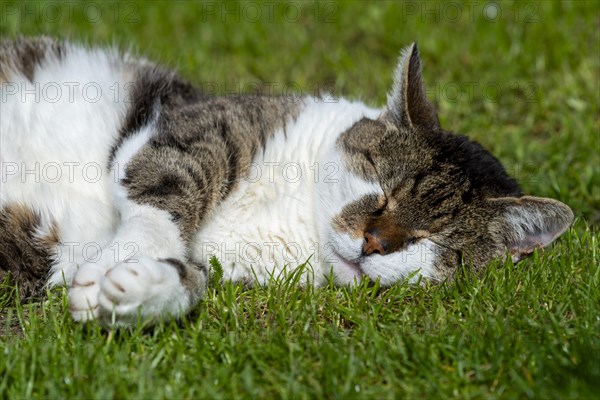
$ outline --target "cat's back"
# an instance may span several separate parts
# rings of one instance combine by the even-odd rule
[[[42,225],[47,228],[57,220],[78,220],[101,226],[113,220],[108,191],[112,180],[107,165],[111,150],[120,134],[124,119],[130,107],[128,99],[133,89],[137,73],[145,62],[113,49],[90,48],[46,37],[20,38],[6,39],[0,43],[0,81],[1,85],[0,132],[2,143],[0,158],[3,167],[0,206],[5,207],[11,204],[20,204],[31,207],[42,217]]]
[[[0,81],[2,85],[2,107],[0,111],[0,127],[4,141],[2,151],[2,161],[6,163],[16,163],[20,166],[36,167],[36,163],[47,165],[51,162],[59,163],[61,178],[65,178],[64,163],[95,163],[104,167],[106,154],[119,134],[119,130],[128,107],[128,99],[140,62],[114,50],[106,49],[93,49],[45,37],[32,38],[20,38],[3,40],[0,45]]]

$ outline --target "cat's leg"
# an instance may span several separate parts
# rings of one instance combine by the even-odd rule
[[[86,320],[98,318],[111,323],[128,324],[135,322],[139,316],[144,319],[177,316],[187,312],[202,296],[205,290],[207,278],[207,269],[188,258],[187,244],[200,223],[202,216],[209,206],[203,194],[211,192],[202,188],[190,174],[190,170],[200,169],[195,158],[183,156],[177,153],[165,155],[163,150],[146,144],[147,140],[140,140],[135,149],[128,148],[128,143],[124,143],[116,157],[117,168],[121,168],[114,191],[113,204],[121,218],[113,238],[102,250],[96,259],[81,266],[75,275],[69,294],[72,316],[77,320]]]
[[[206,283],[206,268],[188,261],[184,242],[181,237],[180,229],[169,212],[152,206],[138,203],[128,198],[124,192],[117,201],[121,220],[115,236],[109,245],[104,247],[96,259],[81,266],[75,276],[69,295],[71,312],[75,320],[87,320],[100,317],[108,323],[131,324],[140,316],[144,319],[149,318],[163,318],[180,315],[188,311],[202,296]]]

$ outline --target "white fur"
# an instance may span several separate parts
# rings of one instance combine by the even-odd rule
[[[419,272],[410,278],[410,282],[414,283],[418,280],[420,275],[426,278],[436,278],[435,265],[437,246],[429,240],[424,239],[413,245],[408,246],[405,250],[384,255],[374,254],[364,258],[361,267],[365,274],[373,279],[378,278],[383,286],[388,286],[408,277],[415,272]]]
[[[124,100],[128,95],[128,80],[132,79],[124,68],[119,71],[116,52],[87,50],[76,46],[70,46],[63,61],[50,58],[34,70],[35,82],[31,83],[23,76],[14,73],[3,85],[0,113],[0,126],[2,181],[0,193],[0,206],[17,203],[29,205],[41,214],[42,222],[38,235],[47,235],[52,223],[57,225],[63,245],[56,249],[58,259],[50,279],[50,284],[56,284],[66,280],[68,284],[73,277],[77,264],[83,262],[82,252],[107,244],[117,219],[109,196],[114,180],[107,170],[108,154],[118,135],[118,130],[126,113],[127,105]]]

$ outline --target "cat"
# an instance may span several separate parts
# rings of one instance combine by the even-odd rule
[[[462,265],[481,272],[490,261],[510,257],[515,262],[552,242],[570,226],[574,217],[570,207],[553,199],[525,196],[497,159],[471,139],[444,131],[424,89],[418,47],[415,43],[402,50],[386,106],[379,110],[355,101],[332,97],[239,95],[221,97],[204,94],[173,72],[138,56],[112,49],[92,48],[48,37],[20,38],[0,42],[0,80],[2,87],[0,126],[2,177],[0,226],[0,278],[19,284],[22,297],[38,295],[44,286],[67,284],[70,310],[73,320],[130,326],[140,318],[153,321],[181,316],[194,307],[204,295],[214,256],[221,262],[223,279],[261,285],[309,261],[300,284],[323,285],[331,279],[338,285],[352,285],[367,277],[386,287],[408,278],[411,283],[450,281]]]

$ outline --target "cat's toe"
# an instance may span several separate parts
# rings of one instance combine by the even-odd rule
[[[100,288],[98,284],[94,284],[83,287],[74,287],[69,290],[69,310],[74,320],[84,322],[93,320],[97,318],[99,314],[98,295]]]
[[[96,320],[99,316],[99,308],[98,304],[94,305],[90,305],[87,307],[78,308],[71,306],[70,311],[73,320],[81,322],[86,322]]]
[[[138,303],[143,294],[144,288],[144,283],[148,283],[144,276],[140,276],[140,272],[126,263],[122,263],[108,270],[103,278],[101,286],[102,290],[101,297],[114,305]]]
[[[94,265],[83,265],[77,272],[73,280],[69,293],[69,309],[74,320],[83,322],[93,320],[97,318],[99,314],[98,296],[100,291],[100,280],[102,276],[102,270]]]

